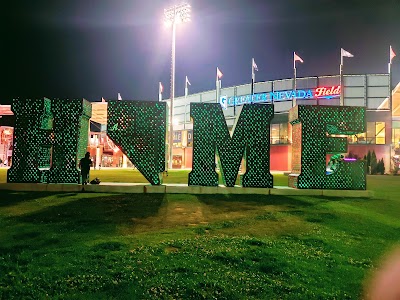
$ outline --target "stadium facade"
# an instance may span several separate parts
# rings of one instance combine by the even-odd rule
[[[367,132],[348,137],[349,145],[349,151],[355,156],[362,158],[369,151],[375,151],[378,160],[383,158],[387,172],[391,164],[391,157],[400,155],[400,84],[392,91],[389,83],[390,79],[388,74],[368,74],[366,75],[344,75],[341,80],[339,75],[333,76],[321,76],[297,78],[294,85],[294,78],[254,83],[254,95],[251,95],[251,84],[221,88],[216,99],[217,91],[213,90],[181,97],[175,97],[173,111],[174,129],[173,167],[178,168],[190,168],[192,164],[192,138],[193,134],[190,116],[190,103],[195,102],[213,103],[219,102],[223,108],[225,119],[230,129],[234,128],[235,123],[244,103],[273,103],[275,114],[271,126],[271,170],[282,171],[291,170],[292,149],[291,126],[288,121],[288,112],[295,104],[310,105],[328,105],[363,106],[367,108],[366,124]]]
[[[173,142],[173,169],[191,168],[192,164],[193,142],[193,127],[190,117],[190,103],[196,102],[211,103],[220,103],[229,129],[232,130],[244,104],[261,103],[273,103],[275,112],[271,127],[271,171],[291,171],[292,147],[292,135],[291,126],[288,121],[288,112],[294,105],[299,104],[305,105],[362,106],[367,108],[366,123],[366,132],[348,137],[349,145],[348,151],[361,158],[369,151],[375,151],[378,160],[383,158],[387,173],[392,165],[392,159],[400,156],[400,83],[392,90],[389,83],[390,79],[388,74],[368,74],[366,75],[344,75],[341,80],[340,75],[297,78],[294,84],[294,78],[261,82],[255,82],[253,96],[251,84],[222,88],[218,92],[218,100],[216,90],[207,91],[175,98],[173,110],[174,135]],[[95,167],[128,167],[132,165],[107,136],[106,132],[107,116],[107,102],[92,102],[92,112],[90,136],[88,148],[95,163]],[[10,119],[3,117],[0,121],[2,137],[0,141],[0,159],[10,161],[11,157],[12,143],[11,125],[4,121]],[[9,117],[12,113],[9,106],[0,106],[0,115]]]

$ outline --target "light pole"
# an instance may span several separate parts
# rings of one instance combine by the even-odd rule
[[[173,106],[175,94],[175,51],[176,29],[176,24],[190,21],[190,16],[191,6],[186,3],[182,3],[184,4],[174,5],[174,6],[164,10],[165,20],[166,25],[172,25],[172,40],[171,63],[171,94],[170,98],[169,121],[169,141],[168,145],[169,149],[168,169],[172,169],[172,163],[173,141],[173,124],[172,120],[173,116]]]

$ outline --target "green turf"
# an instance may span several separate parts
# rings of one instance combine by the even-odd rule
[[[29,193],[0,191],[0,299],[360,299],[365,279],[378,264],[383,254],[400,241],[400,200],[398,196],[400,176],[368,176],[368,188],[375,192],[375,197],[368,199],[322,198],[299,196],[294,197],[253,195],[174,195],[136,194],[126,195],[83,193]]]
[[[110,169],[104,168],[100,170],[91,170],[90,174],[90,178],[98,177],[103,182],[112,182],[145,183],[149,183],[140,172],[131,168],[125,169]],[[172,170],[168,173],[168,177],[164,172],[163,177],[163,183],[169,184],[170,183],[187,183],[190,170]],[[288,186],[288,177],[282,174],[274,174],[274,185],[283,186]],[[0,168],[0,183],[6,183],[6,168]],[[222,185],[221,177],[220,175],[220,182]],[[238,180],[236,184],[239,184]]]

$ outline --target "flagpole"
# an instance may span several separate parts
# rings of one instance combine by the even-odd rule
[[[219,103],[219,98],[220,90],[221,82],[218,78],[216,81],[216,103]]]
[[[295,52],[293,52],[293,69],[294,73],[293,80],[293,85],[294,97],[292,97],[292,107],[295,107],[297,103],[296,102],[296,95],[297,85],[296,80],[297,74],[296,65]]]
[[[292,103],[292,107],[295,107],[297,104],[296,91],[297,93],[297,75],[296,62],[297,60],[301,62],[302,63],[304,62],[303,59],[294,52],[293,53],[293,68],[294,72],[293,81],[293,92]]]
[[[344,102],[343,97],[344,96],[343,91],[344,90],[343,87],[343,50],[341,47],[340,58],[341,56],[340,63],[339,77],[340,91],[340,95],[339,106],[343,106]]]
[[[393,120],[392,111],[392,74],[391,70],[392,56],[392,49],[390,45],[389,58],[388,68],[389,80],[389,103],[388,103],[390,114],[392,117]],[[391,146],[390,150],[389,169],[390,171],[392,168],[392,161],[393,151]],[[390,132],[390,140],[392,140],[392,132]]]
[[[389,57],[388,69],[389,77],[389,104],[388,102],[390,114],[392,116],[392,77],[392,61]],[[389,160],[389,170],[393,169],[392,168],[392,147],[390,147],[389,154],[390,159]],[[392,140],[392,135],[391,137],[392,132],[390,130],[390,140]]]
[[[297,74],[296,69],[296,57],[295,59],[296,52],[293,52],[293,85],[294,97],[292,99],[292,107],[295,107],[297,103],[296,102],[296,89],[297,91],[296,78]]]
[[[217,74],[217,76],[215,78],[215,102],[219,103],[218,102],[218,66],[215,74]]]
[[[389,62],[388,65],[389,82],[389,107],[388,107],[391,113],[392,111],[392,77],[391,66],[391,62]]]
[[[251,103],[253,104],[254,87],[255,77],[254,62],[254,58],[252,58],[252,73],[251,88]]]
[[[219,97],[220,81],[218,75],[218,68],[217,66],[216,73],[216,103],[219,103]]]
[[[339,64],[343,65],[344,60],[343,59],[343,55],[342,50],[344,49],[341,49],[341,63]]]
[[[187,98],[188,94],[188,79],[186,75],[185,81],[186,79],[185,84],[185,98]]]
[[[162,84],[163,83],[159,82],[159,101],[162,101],[162,89],[161,88]]]
[[[237,86],[235,86],[234,89],[234,98],[233,96],[234,100],[233,103],[234,101],[234,108],[233,106],[234,110],[234,116],[236,116],[236,102],[237,90]]]
[[[186,128],[186,107],[187,103],[188,89],[188,79],[186,75],[185,82],[185,108],[184,117],[184,121],[183,126],[184,124],[184,131]]]
[[[297,75],[297,71],[295,65],[294,68],[294,88],[293,86],[294,93],[294,97],[292,99],[292,107],[295,107],[297,104],[296,98],[297,84],[296,80]]]
[[[339,106],[344,106],[344,93],[343,80],[344,82],[343,77],[343,57],[341,57],[340,72],[340,88],[341,86],[340,93],[340,101]]]

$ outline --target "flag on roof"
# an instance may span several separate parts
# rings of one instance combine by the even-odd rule
[[[391,64],[392,60],[396,55],[391,45],[390,48],[390,62]]]
[[[252,67],[253,71],[258,71],[258,67],[253,57],[252,62]]]
[[[217,66],[217,79],[218,79],[222,78],[223,74]]]
[[[299,61],[302,63],[304,62],[303,59],[294,52],[294,62]]]
[[[341,56],[344,57],[354,57],[354,55],[347,51],[342,48],[341,49]]]

